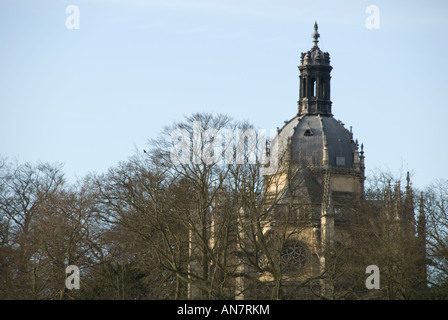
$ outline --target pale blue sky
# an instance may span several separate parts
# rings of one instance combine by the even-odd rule
[[[439,178],[448,178],[448,108],[445,98],[448,92],[448,61],[446,57],[448,46],[448,1],[376,0],[328,1],[204,0],[109,0],[0,0],[0,155],[21,161],[62,162],[68,179],[85,176],[89,171],[101,173],[145,147],[147,139],[156,137],[163,127],[191,113],[204,111],[225,113],[239,120],[250,120],[258,127],[267,130],[280,127],[297,113],[299,54],[311,49],[314,20],[318,20],[321,49],[330,53],[333,68],[331,91],[334,117],[353,127],[355,137],[365,145],[367,171],[377,168],[413,172],[414,186],[423,187]],[[80,11],[80,30],[67,30],[65,23],[68,16],[64,11],[68,5],[77,5]],[[380,30],[366,29],[365,22],[368,16],[365,11],[368,5],[376,5],[380,10]]]

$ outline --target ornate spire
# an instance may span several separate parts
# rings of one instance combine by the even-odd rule
[[[332,68],[330,64],[330,57],[328,52],[323,52],[318,46],[319,39],[320,35],[318,31],[318,25],[315,21],[314,28],[314,33],[312,34],[314,45],[309,51],[301,54],[301,64],[299,65],[300,75],[300,99],[298,102],[298,115],[309,114],[319,114],[329,116],[331,116],[330,83],[331,76],[330,75]]]
[[[408,170],[407,172],[406,180],[407,182],[407,187],[409,187],[410,181],[410,175]]]
[[[364,147],[363,143],[361,143],[360,160],[360,168],[363,173],[364,173],[365,167],[365,160],[364,151]]]
[[[317,43],[318,43],[319,40],[317,39],[321,36],[320,35],[318,32],[318,27],[317,20],[314,25],[314,33],[312,35],[313,39],[314,37],[313,43],[314,41],[314,47],[318,47]]]

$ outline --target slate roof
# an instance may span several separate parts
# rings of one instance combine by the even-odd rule
[[[307,114],[295,117],[290,120],[280,129],[278,134],[280,150],[284,151],[289,140],[291,143],[291,159],[295,162],[301,162],[305,161],[313,166],[322,166],[323,151],[325,140],[327,145],[329,158],[329,165],[332,167],[346,167],[351,168],[353,165],[354,154],[356,146],[353,140],[351,132],[344,127],[343,123],[330,116],[311,115]]]

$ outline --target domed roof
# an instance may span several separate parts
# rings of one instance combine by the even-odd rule
[[[328,52],[323,52],[318,46],[312,48],[312,49],[305,53],[302,53],[301,60],[301,64],[302,66],[307,65],[330,65],[330,57]]]
[[[357,142],[353,141],[353,136],[351,132],[344,127],[343,123],[330,116],[310,115],[306,114],[301,116],[296,116],[285,124],[278,134],[279,150],[285,150],[289,147],[290,157],[291,161],[308,165],[315,167],[320,167],[327,164],[331,167],[353,168],[358,147]],[[325,157],[329,163],[326,163]]]
[[[332,103],[330,99],[330,73],[332,69],[329,63],[329,54],[321,51],[317,45],[319,36],[317,23],[315,23],[313,36],[315,45],[307,52],[302,54],[302,61],[299,67],[300,73],[300,98],[298,102],[298,114],[289,121],[285,121],[285,125],[278,131],[277,139],[272,146],[277,149],[280,163],[284,160],[298,164],[302,168],[311,167],[325,170],[329,169],[333,172],[354,174],[360,176],[364,175],[364,163],[363,146],[358,152],[358,142],[354,141],[352,132],[346,129],[343,123],[332,116]]]

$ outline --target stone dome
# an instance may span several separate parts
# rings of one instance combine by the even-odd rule
[[[290,160],[295,163],[299,163],[314,167],[325,167],[354,169],[359,168],[359,155],[357,142],[353,140],[353,136],[352,132],[346,129],[343,123],[330,116],[313,115],[305,114],[306,115],[296,116],[287,122],[278,132],[279,146],[280,150],[286,150],[288,148]]]
[[[340,194],[362,195],[364,191],[365,169],[363,146],[359,149],[358,142],[354,140],[351,128],[347,130],[342,122],[333,117],[330,93],[331,66],[329,62],[329,54],[321,51],[317,45],[319,36],[317,23],[315,23],[313,36],[315,45],[307,52],[302,54],[302,60],[299,67],[300,73],[298,112],[291,120],[285,122],[282,128],[278,130],[276,140],[272,141],[270,149],[276,151],[280,170],[274,169],[277,174],[281,175],[285,174],[284,168],[294,169],[286,174],[298,184],[303,194],[308,194],[311,203],[321,203],[326,177],[331,175],[331,182],[327,188],[333,195]]]

